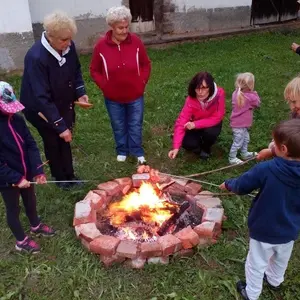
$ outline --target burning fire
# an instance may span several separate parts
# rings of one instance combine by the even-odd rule
[[[109,216],[111,225],[121,228],[122,233],[131,239],[136,239],[137,232],[134,227],[126,226],[133,222],[138,222],[152,227],[158,228],[176,212],[178,208],[177,204],[167,201],[163,195],[159,195],[150,183],[146,183],[144,182],[139,189],[123,197],[123,199],[119,202],[112,203],[109,207],[107,214]],[[142,231],[139,235],[144,239],[149,238],[149,233],[144,229],[138,228]]]

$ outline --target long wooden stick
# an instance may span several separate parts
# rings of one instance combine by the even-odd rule
[[[256,157],[252,157],[254,158],[251,158],[239,164],[231,165],[227,166],[212,170],[199,173],[189,175],[185,175],[185,177],[189,178],[202,176],[205,175],[213,173],[227,169],[229,169],[235,167],[241,166],[251,161],[256,159]]]

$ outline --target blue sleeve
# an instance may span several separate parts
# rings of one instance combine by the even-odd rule
[[[239,177],[233,179],[229,179],[225,181],[226,188],[230,191],[231,191],[237,194],[244,195],[262,187],[264,175],[264,169],[262,164],[258,164],[252,168],[248,171]]]
[[[36,100],[37,100],[38,110],[40,112],[45,116],[48,121],[58,134],[59,134],[68,129],[55,104],[51,100],[51,90],[48,77],[46,65],[45,67],[39,59],[28,55],[25,59],[26,77],[28,75],[30,84]]]
[[[24,176],[20,173],[14,170],[7,166],[8,165],[0,160],[0,182],[6,184],[15,184],[19,183]]]
[[[75,81],[76,95],[77,99],[81,97],[86,94],[86,92],[84,82],[82,77],[81,66],[76,50],[75,45],[72,41],[72,47],[76,57],[76,70]]]
[[[24,124],[23,123],[24,133],[24,139],[28,153],[30,165],[30,169],[31,169],[33,177],[37,176],[38,175],[44,174],[43,167],[40,167],[42,163],[39,150],[35,141],[31,134],[29,129],[26,124],[24,120],[22,120]]]

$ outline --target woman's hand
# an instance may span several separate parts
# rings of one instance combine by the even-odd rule
[[[59,135],[60,138],[64,139],[65,142],[71,142],[72,140],[72,134],[70,130],[68,129],[66,130]]]
[[[46,176],[44,174],[40,174],[42,175],[39,175],[34,178],[37,184],[46,184],[47,182]]]
[[[272,150],[268,148],[261,150],[257,155],[256,159],[260,161],[260,160],[264,160],[272,158],[273,156]]]
[[[170,151],[169,151],[168,155],[170,159],[175,159],[179,151],[179,149],[174,149]]]
[[[89,97],[86,95],[81,96],[79,99],[78,97],[78,101],[84,103],[88,103],[89,101]]]
[[[191,130],[195,128],[195,123],[193,122],[188,122],[184,125],[184,129],[185,127],[186,129]]]
[[[30,182],[28,180],[24,179],[22,179],[22,181],[16,186],[21,189],[25,188],[29,188],[30,186]]]

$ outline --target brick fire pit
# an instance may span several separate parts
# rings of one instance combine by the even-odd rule
[[[220,199],[210,196],[210,192],[202,190],[202,186],[192,181],[177,179],[163,175],[147,166],[143,166],[138,169],[139,174],[134,174],[130,177],[117,179],[99,184],[95,190],[90,190],[84,199],[76,203],[73,225],[77,236],[89,251],[98,255],[105,266],[124,262],[132,268],[142,268],[145,263],[157,263],[168,264],[170,256],[183,256],[192,255],[195,247],[200,246],[202,247],[216,242],[221,232],[221,227],[224,216],[224,210]],[[142,182],[146,182],[159,189],[160,193],[169,197],[168,205],[174,204],[178,215],[177,221],[173,215],[174,223],[169,226],[171,218],[163,222],[165,233],[159,235],[155,234],[149,238],[143,238],[144,234],[139,238],[132,238],[125,236],[117,235],[116,230],[112,231],[107,230],[115,227],[107,223],[107,211],[112,204],[117,203],[125,196],[136,190],[141,186]],[[182,210],[183,206],[189,206],[180,217],[178,211]]]

